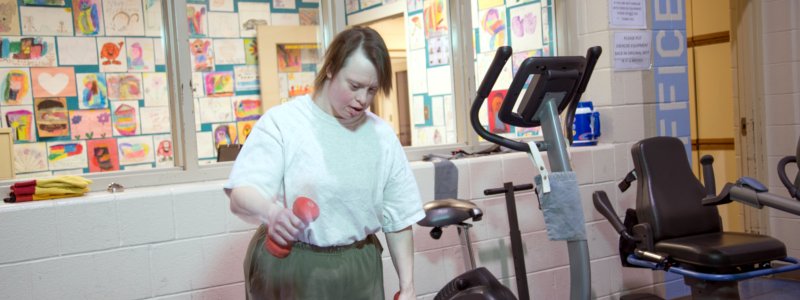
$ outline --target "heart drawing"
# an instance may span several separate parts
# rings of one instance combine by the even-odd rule
[[[52,75],[48,73],[41,73],[37,78],[39,84],[43,89],[49,93],[54,96],[58,95],[68,86],[69,82],[69,76],[63,73]]]

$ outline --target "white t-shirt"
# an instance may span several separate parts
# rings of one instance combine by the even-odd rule
[[[346,245],[363,239],[368,235],[378,231],[393,232],[414,224],[425,216],[418,188],[403,149],[392,128],[377,116],[367,111],[367,121],[354,131],[345,128],[336,119],[319,108],[309,96],[303,96],[269,110],[259,119],[235,161],[229,180],[224,187],[230,189],[241,186],[255,187],[264,197],[291,207],[295,199],[300,196],[309,197],[319,205],[320,215],[304,232],[298,240],[318,246]]]

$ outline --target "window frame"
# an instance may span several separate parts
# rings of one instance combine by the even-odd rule
[[[167,77],[169,82],[170,108],[175,166],[170,168],[124,171],[109,173],[88,173],[81,175],[94,181],[90,186],[92,191],[104,191],[111,183],[118,183],[126,188],[151,187],[164,185],[223,180],[227,179],[232,168],[233,162],[222,162],[209,165],[201,165],[198,158],[192,74],[192,63],[189,54],[189,32],[188,25],[185,21],[187,0],[162,0],[163,45]],[[452,151],[461,150],[472,152],[484,149],[493,144],[481,140],[472,129],[469,120],[469,114],[478,84],[474,75],[474,55],[472,47],[471,1],[455,0],[447,0],[447,8],[449,13],[453,87],[453,97],[456,111],[457,143],[427,146],[412,146],[404,148],[409,162],[419,161],[428,154],[451,155]],[[320,23],[317,30],[319,43],[322,54],[336,34],[347,28],[345,16],[345,0],[321,0],[319,4]],[[568,42],[558,29],[559,21],[563,15],[555,8],[564,2],[560,0],[552,1],[555,23],[553,39]],[[0,190],[6,194],[9,186],[20,179],[0,181]],[[541,136],[522,140],[542,140]],[[558,50],[562,43],[555,43]],[[454,99],[468,99],[460,101]]]

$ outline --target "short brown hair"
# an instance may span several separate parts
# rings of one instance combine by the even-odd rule
[[[380,34],[373,29],[367,27],[355,26],[339,33],[332,42],[326,52],[323,64],[315,79],[314,86],[314,95],[320,92],[327,78],[328,72],[334,76],[343,68],[347,58],[358,49],[362,49],[365,55],[375,68],[378,76],[378,88],[382,91],[384,95],[388,95],[392,87],[392,74],[390,58],[387,48]]]

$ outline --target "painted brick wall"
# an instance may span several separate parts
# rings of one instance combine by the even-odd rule
[[[115,195],[98,192],[82,198],[0,206],[0,291],[0,299],[198,299],[244,299],[242,264],[246,247],[255,227],[230,214],[221,181],[131,190]],[[633,290],[665,293],[662,275],[645,270],[621,269],[616,252],[617,237],[607,222],[591,208],[591,192],[600,187],[615,196],[615,175],[618,169],[612,145],[602,145],[590,148],[573,149],[572,156],[580,185],[589,242],[593,280],[593,297],[617,297],[623,292]],[[472,234],[477,263],[486,267],[507,284],[513,285],[514,277],[504,197],[483,197],[483,189],[501,186],[506,180],[518,184],[531,182],[536,173],[527,157],[519,152],[500,155],[454,161],[459,170],[458,198],[471,199],[485,211],[483,221],[476,223]],[[534,195],[528,192],[517,195],[518,209],[526,256],[527,277],[534,299],[568,299],[569,275],[565,243],[547,241],[543,219]],[[464,270],[462,253],[455,229],[448,228],[440,240],[430,239],[427,228],[415,227],[415,269],[416,287],[421,299],[429,299],[451,278]],[[432,163],[416,162],[413,167],[424,201],[432,201],[434,172]],[[384,273],[387,295],[393,295],[398,282],[387,250],[384,259]],[[614,201],[619,212],[628,205]]]
[[[763,22],[762,27],[762,55],[764,88],[763,95],[765,110],[767,165],[770,171],[768,183],[770,191],[785,196],[789,196],[785,188],[780,182],[774,170],[779,160],[784,156],[795,155],[797,142],[800,137],[800,85],[796,84],[800,81],[800,54],[797,50],[800,45],[800,2],[788,0],[776,0],[772,1],[760,1]],[[800,237],[795,233],[800,226],[800,217],[775,210],[770,210],[770,234],[786,243],[790,256],[800,256]],[[796,165],[792,164],[786,173],[793,179],[797,171]]]

